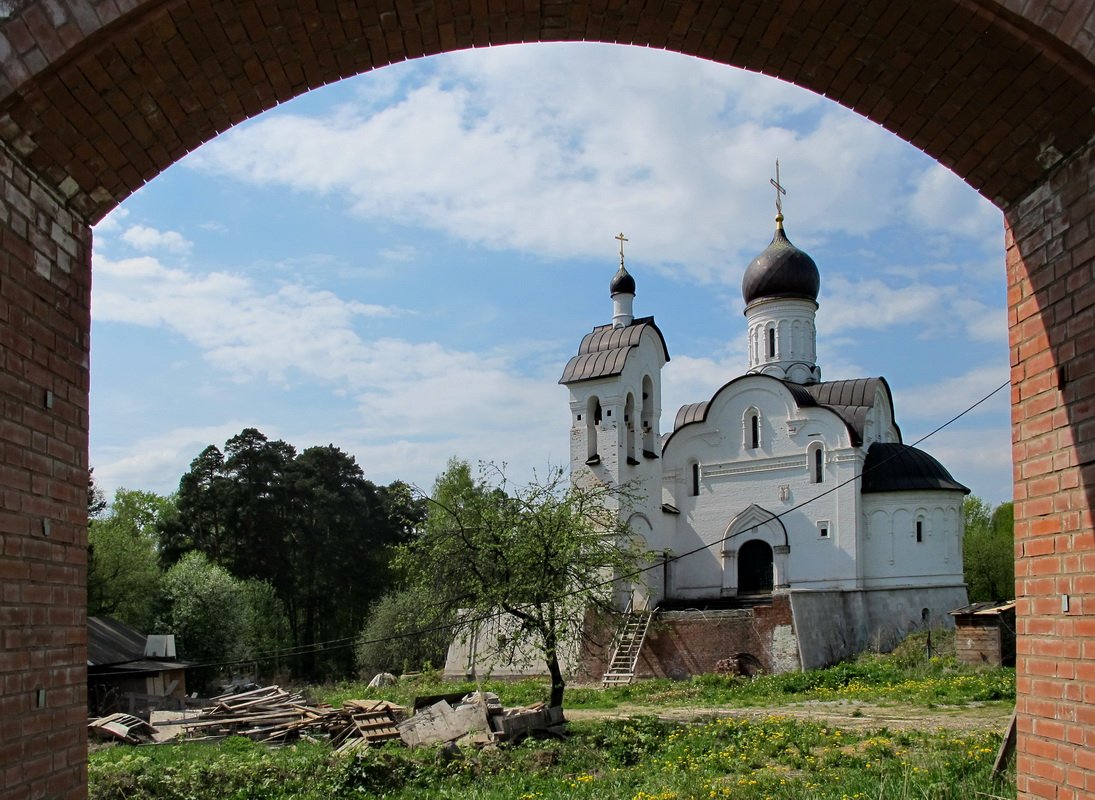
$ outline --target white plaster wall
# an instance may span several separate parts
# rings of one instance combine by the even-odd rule
[[[865,529],[863,552],[864,566],[864,585],[870,587],[916,585],[924,586],[957,584],[963,582],[961,505],[964,495],[956,491],[918,491],[914,492],[871,493],[863,495],[863,510]],[[923,521],[923,541],[916,542],[916,519]]]
[[[619,510],[625,519],[637,515],[649,521],[650,530],[640,530],[649,549],[661,551],[663,536],[658,529],[662,520],[661,502],[662,460],[660,456],[661,370],[665,363],[663,342],[655,331],[648,328],[643,333],[637,346],[630,351],[621,375],[569,385],[571,413],[571,479],[578,483],[595,481],[623,488],[627,498],[626,507]],[[590,396],[598,397],[602,411],[601,423],[595,427],[596,451],[601,460],[597,465],[587,467],[588,442],[587,409]],[[652,426],[649,436],[643,436],[643,388],[645,376],[650,379],[650,413],[646,416]],[[632,437],[634,458],[639,464],[628,464],[628,437]],[[643,455],[645,437],[657,458],[649,458]],[[628,395],[633,398],[633,407],[628,411]]]
[[[785,579],[793,588],[854,588],[858,585],[856,529],[859,517],[857,483],[850,480],[862,466],[862,452],[852,447],[846,426],[832,411],[816,408],[799,409],[784,385],[765,376],[753,375],[738,379],[722,389],[711,402],[706,421],[682,428],[670,441],[663,456],[665,471],[663,498],[681,510],[681,515],[667,519],[664,546],[679,554],[706,546],[702,551],[672,564],[671,593],[681,597],[717,596],[723,584],[722,542],[733,519],[753,503],[781,517],[791,547]],[[825,458],[822,484],[813,483],[807,453],[810,442],[823,441]],[[745,421],[752,408],[761,412],[759,448],[749,448],[750,429]],[[691,496],[693,462],[700,465],[699,495]],[[750,537],[743,535],[730,540],[728,549],[739,549]],[[818,521],[827,520],[830,534],[826,540],[819,536]],[[848,481],[847,485],[834,491],[838,484]]]
[[[798,299],[783,298],[779,299],[764,299],[753,302],[745,311],[747,319],[750,370],[803,382],[809,379],[820,380],[820,372],[816,370],[816,337],[815,318],[818,307],[813,301]],[[774,357],[768,355],[768,328],[774,328],[776,332],[776,351]]]

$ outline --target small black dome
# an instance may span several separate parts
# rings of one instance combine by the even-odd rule
[[[787,239],[780,220],[771,244],[751,262],[743,277],[742,291],[746,306],[760,298],[801,298],[816,301],[820,288],[820,277],[816,264],[810,256],[796,247]]]
[[[636,287],[635,280],[622,264],[610,283],[610,293],[613,297],[617,294],[630,294],[634,295],[636,291]]]
[[[928,490],[954,490],[969,494],[970,490],[953,479],[949,472],[935,458],[923,451],[905,444],[875,442],[870,447],[863,467],[861,491],[865,493]]]

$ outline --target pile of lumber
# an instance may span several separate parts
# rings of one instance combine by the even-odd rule
[[[306,705],[300,695],[287,692],[275,685],[241,693],[222,695],[211,699],[211,705],[203,708],[194,716],[179,722],[188,739],[217,739],[235,735],[245,736],[259,742],[278,743],[294,740],[303,735],[326,736],[338,747],[354,740],[363,743],[377,743],[400,737],[396,725],[405,717],[402,707],[385,701],[367,700],[351,700],[338,709],[323,705],[316,707]]]
[[[349,752],[372,745],[397,740],[410,747],[456,741],[478,747],[502,741],[512,741],[538,733],[561,735],[563,721],[561,708],[545,708],[543,703],[520,709],[504,709],[493,694],[417,699],[413,715],[400,705],[381,700],[348,700],[339,708],[306,705],[301,695],[288,692],[275,685],[238,693],[216,696],[194,715],[172,714],[164,720],[163,731],[124,714],[91,722],[94,733],[130,742],[154,740],[160,742],[179,736],[192,740],[212,740],[241,735],[263,743],[280,744],[306,736],[327,737],[338,752]]]
[[[212,698],[209,706],[200,709],[197,714],[183,723],[189,738],[216,739],[234,735],[245,736],[257,741],[274,741],[284,738],[289,730],[296,729],[300,723],[321,716],[322,711],[307,706],[300,695],[287,692],[276,686],[269,686],[236,694],[227,694]]]

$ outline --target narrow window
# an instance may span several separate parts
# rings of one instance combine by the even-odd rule
[[[759,415],[753,414],[750,418],[750,449],[757,449],[759,446]]]
[[[693,463],[692,465],[691,484],[691,496],[699,496],[700,474],[700,468],[698,463]]]
[[[814,453],[813,473],[814,483],[821,483],[823,479],[823,449],[819,446]]]
[[[775,358],[776,350],[776,332],[774,327],[768,329],[768,358]]]
[[[916,542],[921,543],[923,542],[923,521],[918,519],[915,524],[916,538]]]

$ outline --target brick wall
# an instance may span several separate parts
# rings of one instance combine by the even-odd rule
[[[6,149],[0,149],[0,500],[0,798],[84,797],[86,745],[86,640],[85,595],[88,392],[89,269],[90,231],[63,208],[51,191],[38,183]]]
[[[754,663],[762,673],[786,669],[786,656],[781,657],[777,629],[782,627],[789,635],[792,624],[791,604],[786,594],[772,597],[772,604],[747,609],[700,611],[671,611],[658,613],[652,622],[636,668],[637,678],[668,677],[676,680],[716,672],[716,665],[727,660],[738,663],[738,656],[748,656],[740,661],[742,668]],[[586,644],[576,679],[582,682],[598,682],[605,672],[611,654],[612,631],[598,629]]]
[[[1095,542],[1091,510],[1095,492],[1095,188],[1095,146],[1091,146],[1058,166],[1047,182],[1005,211],[1013,418],[1013,454],[1015,477],[1019,796],[1076,800],[1095,796]]]

